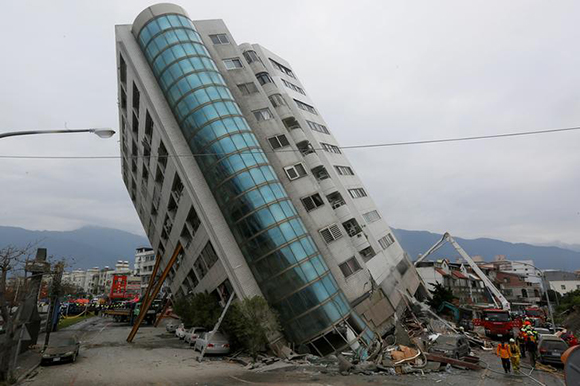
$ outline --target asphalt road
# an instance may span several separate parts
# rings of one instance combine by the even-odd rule
[[[417,385],[421,386],[452,385],[464,386],[535,385],[560,386],[565,384],[560,378],[547,373],[533,372],[532,376],[536,381],[524,376],[507,376],[502,373],[499,359],[490,353],[477,352],[490,366],[490,370],[472,371],[454,369],[435,373],[397,376],[387,375],[357,375],[341,376],[332,371],[326,372],[316,368],[293,368],[272,372],[258,372],[247,370],[240,365],[215,358],[201,363],[196,362],[197,353],[171,334],[166,333],[163,327],[156,328],[145,326],[140,329],[133,344],[125,341],[130,330],[129,326],[116,323],[106,318],[96,317],[67,328],[64,332],[76,331],[81,341],[81,351],[76,363],[64,363],[40,367],[37,374],[25,382],[30,385],[154,385],[287,385],[315,385],[319,386],[334,385],[346,386],[363,385],[399,385],[404,386]]]

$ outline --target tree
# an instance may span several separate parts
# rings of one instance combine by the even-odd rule
[[[263,350],[268,342],[270,337],[280,330],[280,326],[277,315],[269,306],[265,299],[259,296],[249,297],[233,304],[224,324],[224,329],[235,342],[247,350],[255,361],[260,350]]]
[[[196,293],[196,294],[181,297],[175,300],[173,307],[176,314],[180,317],[186,328],[193,327],[202,327],[208,329],[214,328],[213,327],[220,315],[221,309],[217,299],[212,295],[204,293]]]
[[[6,246],[0,249],[0,315],[3,321],[3,326],[4,332],[0,355],[0,381],[4,382],[11,381],[13,369],[11,367],[12,362],[13,348],[15,341],[15,335],[20,323],[21,306],[15,312],[14,307],[20,306],[27,292],[25,287],[26,281],[19,285],[25,288],[19,288],[17,296],[15,291],[11,288],[9,281],[20,280],[17,278],[23,274],[26,263],[30,261],[34,246],[30,244],[22,248],[11,245]]]
[[[439,283],[431,284],[434,288],[429,290],[432,296],[433,297],[426,302],[435,310],[438,310],[441,305],[445,302],[452,303],[457,298],[453,295],[452,291],[444,287],[442,284]]]

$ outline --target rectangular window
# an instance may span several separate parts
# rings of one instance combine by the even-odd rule
[[[293,78],[296,78],[291,69],[275,61],[270,58],[270,62],[271,62],[273,66],[281,72]]]
[[[254,82],[251,82],[247,83],[239,84],[237,85],[242,94],[247,95],[252,94],[258,92],[258,89]]]
[[[318,115],[318,114],[314,107],[298,100],[294,99],[294,100],[299,108],[305,111],[309,112],[313,114]]]
[[[306,169],[302,163],[300,163],[287,167],[284,168],[284,169],[287,175],[290,180],[294,180],[303,177],[307,175]]]
[[[214,35],[209,35],[210,39],[211,39],[212,43],[217,45],[220,44],[228,44],[230,43],[228,38],[226,34],[216,34]]]
[[[346,278],[350,276],[361,269],[361,267],[355,257],[353,257],[341,264],[339,266],[342,272],[345,277]]]
[[[371,223],[376,221],[380,219],[381,217],[377,210],[373,210],[362,215],[365,221],[370,224]]]
[[[268,140],[270,144],[274,150],[284,147],[289,146],[289,142],[286,137],[284,134],[268,138]]]
[[[253,111],[253,113],[255,117],[258,121],[262,121],[270,119],[273,119],[274,117],[271,112],[268,108],[264,108],[266,109],[262,109]]]
[[[319,207],[324,205],[324,201],[318,193],[317,193],[310,196],[302,198],[301,200],[307,212],[309,212],[318,208]]]
[[[306,120],[307,123],[312,130],[326,134],[330,134],[326,126],[319,124],[318,123]]]
[[[342,153],[339,147],[326,143],[320,142],[320,144],[323,150],[327,152],[338,154],[342,154]]]
[[[255,51],[252,50],[248,50],[243,53],[244,58],[245,58],[248,63],[249,64],[253,62],[260,61],[261,63],[261,60]]]
[[[343,175],[354,175],[353,169],[347,166],[335,166],[335,170],[336,169],[338,174]]]
[[[125,61],[122,55],[119,56],[120,68],[119,66],[120,79],[121,83],[126,84],[127,78],[127,66]]]
[[[262,72],[255,75],[261,85],[264,85],[268,83],[273,83],[273,81],[269,74],[266,72]]]
[[[212,268],[213,266],[218,260],[219,259],[215,250],[212,244],[208,241],[206,245],[200,254],[200,258],[202,258],[206,264],[208,268],[208,270]]]
[[[409,267],[409,265],[406,259],[404,257],[397,265],[396,267],[401,276],[402,276],[405,274]]]
[[[378,240],[379,245],[384,249],[387,249],[390,245],[394,244],[395,240],[391,233],[388,233],[387,235]]]
[[[359,198],[366,197],[367,195],[366,191],[362,188],[355,188],[353,189],[349,189],[348,191],[352,198]]]
[[[229,59],[224,59],[223,62],[226,68],[226,69],[230,70],[242,68],[243,66],[241,61],[237,58],[233,58]]]
[[[293,90],[301,94],[306,95],[304,90],[300,87],[296,85],[285,80],[286,79],[281,79],[282,83],[288,88]]]
[[[327,244],[332,242],[342,237],[343,236],[338,225],[337,224],[333,224],[328,227],[321,229],[319,232]]]
[[[274,95],[270,95],[269,98],[270,101],[274,107],[286,106],[287,105],[285,100],[284,99],[281,94],[272,94]]]
[[[365,248],[359,252],[364,261],[366,262],[376,255],[376,254],[372,248],[372,247],[368,246],[370,247]]]
[[[132,100],[132,105],[135,110],[136,110],[137,114],[139,113],[140,101],[140,93],[138,88],[134,81],[133,83]]]

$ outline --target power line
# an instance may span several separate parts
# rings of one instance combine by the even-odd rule
[[[518,132],[488,135],[439,139],[399,142],[338,146],[336,147],[340,150],[386,147],[419,145],[480,140],[534,135],[573,131],[580,130],[580,126],[567,128],[550,129],[534,131]],[[0,159],[121,159],[122,155],[114,156],[37,156],[15,155],[0,155]],[[161,155],[131,155],[127,158],[172,158],[191,157],[206,156],[225,155],[230,153],[189,153],[191,154]],[[273,151],[264,151],[257,148],[253,150],[240,151],[243,153],[249,153],[253,152],[262,153],[299,152],[302,150],[296,149],[284,149]],[[312,148],[312,150],[318,150],[327,151],[324,148]]]

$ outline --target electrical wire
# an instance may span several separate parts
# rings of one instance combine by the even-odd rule
[[[580,127],[572,127],[568,128],[562,128],[520,132],[505,133],[499,134],[464,137],[412,141],[370,144],[339,146],[335,146],[339,150],[359,149],[365,149],[385,147],[404,146],[470,141],[478,140],[491,139],[547,134],[580,130]],[[122,155],[92,156],[38,156],[16,155],[0,155],[0,159],[59,159],[63,160],[70,159],[121,159]],[[172,158],[193,157],[225,155],[232,153],[189,153],[191,154],[161,155],[129,155],[128,158]],[[243,150],[239,153],[270,153],[293,152],[301,152],[301,149],[283,149],[272,151],[265,151],[258,148],[254,150]],[[326,148],[309,148],[313,150],[329,151]]]

